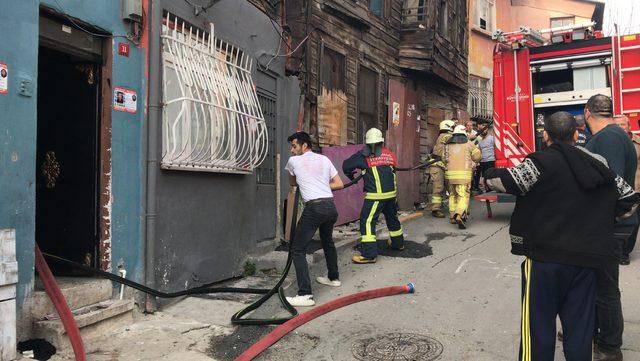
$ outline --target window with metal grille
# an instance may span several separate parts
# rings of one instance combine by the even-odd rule
[[[476,117],[491,118],[493,114],[492,94],[491,85],[489,79],[473,76],[469,76],[468,105],[468,111],[470,115]]]
[[[165,169],[239,173],[250,173],[266,158],[268,143],[268,133],[251,75],[252,59],[238,48],[215,38],[213,24],[208,33],[170,14],[166,14],[162,28],[163,90],[162,150],[161,167]]]
[[[265,119],[268,135],[268,148],[266,157],[262,164],[256,169],[257,183],[262,184],[275,184],[276,153],[275,148],[277,112],[277,101],[275,97],[269,93],[260,89],[258,91],[258,99]]]
[[[495,31],[495,0],[476,0],[475,5],[473,21],[474,26],[487,31],[491,32]]]

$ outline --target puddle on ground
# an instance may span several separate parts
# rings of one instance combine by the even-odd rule
[[[425,234],[427,243],[432,241],[446,239],[444,238],[451,237],[463,237],[462,242],[464,242],[471,238],[477,236],[474,234],[467,233],[449,232],[435,232],[431,233],[427,233]]]
[[[433,255],[432,248],[428,242],[423,243],[419,243],[408,240],[405,240],[404,245],[404,250],[401,251],[388,248],[386,240],[377,240],[378,254],[382,256],[398,258],[422,258]]]

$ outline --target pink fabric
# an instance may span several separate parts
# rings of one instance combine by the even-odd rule
[[[335,225],[340,225],[357,220],[360,218],[360,211],[364,200],[363,183],[361,179],[360,182],[346,189],[340,190],[333,193],[338,213],[338,220]],[[354,145],[327,147],[322,147],[322,154],[328,157],[338,171],[338,173],[345,184],[350,181],[342,171],[342,162],[361,149],[363,145],[359,145]]]

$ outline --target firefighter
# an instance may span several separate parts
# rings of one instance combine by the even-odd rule
[[[432,216],[438,218],[444,218],[445,214],[441,211],[442,203],[442,194],[445,189],[445,165],[443,161],[438,161],[428,168],[428,172],[431,184],[431,206]],[[439,126],[439,134],[436,140],[433,151],[434,155],[438,152],[442,153],[442,149],[450,138],[456,124],[451,120],[443,120]]]
[[[384,214],[390,237],[387,243],[388,247],[398,250],[404,249],[404,240],[402,228],[397,216],[398,211],[396,197],[397,193],[395,168],[397,164],[397,158],[389,149],[383,146],[384,139],[380,130],[372,127],[365,134],[365,147],[343,162],[343,173],[353,180],[355,169],[359,169],[363,172],[365,197],[360,216],[361,250],[359,255],[353,255],[352,262],[360,264],[375,263],[377,255],[377,247],[375,227],[380,213]]]
[[[472,180],[473,168],[481,159],[481,152],[478,147],[469,140],[467,136],[465,126],[457,125],[454,130],[451,137],[443,147],[435,154],[442,157],[446,165],[445,178],[448,184],[449,198],[449,209],[451,224],[457,223],[460,229],[466,229],[467,213],[470,197],[470,189]]]

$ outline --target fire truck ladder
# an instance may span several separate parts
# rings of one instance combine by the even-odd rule
[[[553,28],[549,28],[540,30],[536,30],[526,26],[521,26],[519,30],[510,32],[504,32],[498,29],[493,35],[492,38],[497,41],[509,45],[514,48],[513,44],[517,44],[516,48],[524,46],[535,47],[544,45],[550,41],[549,39],[545,38],[545,34],[549,34],[551,35],[572,32],[576,30],[580,30],[592,28],[597,23],[593,22],[589,22],[587,23],[577,24]]]
[[[640,113],[640,35],[617,35],[614,37],[617,42],[617,62],[616,66],[620,70],[617,72],[618,82],[620,85],[619,108],[619,115],[627,115],[631,113]]]

